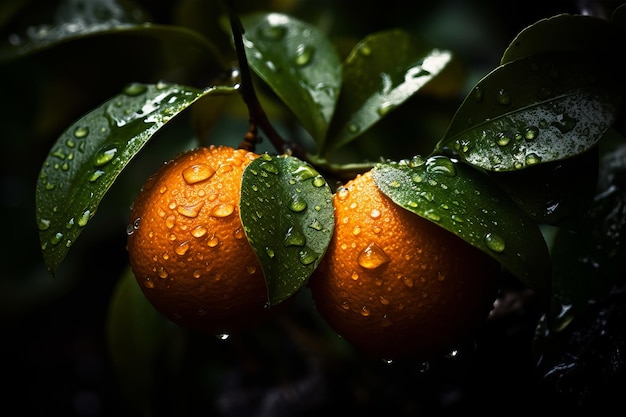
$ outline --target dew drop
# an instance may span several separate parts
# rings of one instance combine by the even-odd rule
[[[150,278],[151,277],[146,277],[145,281],[144,282],[144,286],[149,289],[150,289],[154,288],[154,284]]]
[[[77,127],[74,131],[74,137],[79,138],[79,139],[82,138],[86,137],[89,133],[89,128],[85,127]]]
[[[307,165],[300,165],[297,169],[292,172],[292,174],[297,180],[302,181],[306,180],[307,179],[316,177],[318,175],[317,171],[312,168],[311,166]]]
[[[491,250],[495,252],[500,253],[504,251],[505,247],[505,242],[503,238],[497,234],[490,232],[485,235],[484,241],[487,247]]]
[[[163,279],[167,278],[169,274],[168,273],[166,269],[162,266],[161,265],[158,269],[158,276]]]
[[[496,135],[496,141],[497,145],[502,147],[507,145],[509,144],[511,140],[511,136],[506,132],[501,132]]]
[[[310,249],[309,248],[305,248],[305,249],[299,252],[299,259],[302,264],[306,266],[312,264],[317,260],[318,256],[317,254]]]
[[[105,174],[105,172],[101,170],[95,170],[88,178],[89,182],[94,182],[98,180],[99,178]]]
[[[534,153],[529,153],[531,154],[526,155],[525,160],[526,164],[529,165],[535,165],[541,162],[541,157]]]
[[[312,46],[302,44],[297,47],[296,51],[295,64],[300,67],[308,65],[312,60],[315,50]]]
[[[211,216],[219,218],[223,218],[227,217],[233,213],[235,209],[235,205],[228,203],[223,203],[213,208],[211,212]]]
[[[190,218],[194,218],[198,216],[204,204],[204,200],[194,205],[190,205],[186,206],[179,205],[176,209],[178,213],[186,217]]]
[[[212,235],[210,239],[208,240],[207,245],[212,248],[217,246],[219,244],[219,240],[216,235]]]
[[[180,256],[182,256],[186,254],[190,248],[190,244],[189,241],[185,241],[181,243],[175,248],[175,252]]]
[[[349,197],[350,193],[348,188],[342,187],[338,189],[336,194],[337,196],[340,200],[344,200]]]
[[[165,221],[166,226],[168,229],[172,229],[174,226],[176,221],[176,217],[175,215],[171,215],[167,217]]]
[[[371,313],[368,307],[364,305],[364,307],[363,305],[360,311],[360,314],[364,317],[368,317]]]
[[[186,168],[182,171],[182,175],[186,183],[191,185],[200,182],[204,181],[212,177],[216,172],[214,168],[206,164],[201,163],[199,164],[195,164]]]
[[[453,162],[449,158],[445,157],[434,157],[428,159],[426,163],[426,171],[429,173],[433,173],[442,174],[449,177],[454,177],[456,174],[456,168]]]
[[[263,171],[273,174],[277,174],[279,173],[279,169],[278,168],[274,163],[268,162],[261,162],[260,166]]]
[[[249,266],[246,266],[246,270],[248,274],[253,275],[256,271],[257,270],[255,266],[251,265],[247,265]]]
[[[358,264],[362,267],[368,269],[375,269],[389,262],[390,260],[389,256],[384,252],[385,251],[373,242],[371,242],[368,246],[359,253],[357,260]]]
[[[284,238],[284,242],[286,246],[304,246],[306,242],[306,238],[302,231],[298,228],[292,225],[287,231]]]
[[[53,245],[57,245],[62,240],[64,236],[63,233],[58,232],[50,239],[50,243]]]
[[[286,36],[287,29],[285,26],[279,25],[270,25],[259,28],[259,34],[263,39],[271,41],[278,41],[284,38],[285,34]]]
[[[381,215],[381,211],[377,209],[373,209],[370,213],[370,217],[374,219],[378,219]]]
[[[325,179],[321,176],[317,175],[313,180],[312,183],[314,187],[319,187],[317,188],[324,186],[326,183]]]
[[[216,337],[218,340],[225,341],[228,339],[229,339],[230,335],[226,333],[221,333],[223,334],[217,334]]]
[[[99,167],[107,164],[114,158],[118,151],[117,147],[107,147],[109,148],[104,148],[97,152],[94,158],[94,166]]]
[[[527,140],[533,140],[537,137],[539,133],[539,129],[538,128],[534,126],[531,126],[527,128],[524,133],[524,138]]]
[[[245,236],[244,232],[241,228],[237,228],[233,233],[234,238],[239,240],[241,239]]]
[[[199,279],[200,278],[202,274],[200,270],[197,269],[192,272],[192,276],[196,279]]]
[[[497,95],[496,99],[498,103],[502,105],[506,105],[510,104],[510,99],[511,101],[510,95],[506,90],[502,89],[500,89],[497,94]]]
[[[39,218],[37,222],[38,228],[39,230],[43,231],[47,230],[50,226],[51,221],[47,219]]]
[[[207,233],[207,231],[206,227],[200,225],[191,230],[191,234],[193,237],[200,238],[203,236]]]
[[[91,211],[89,210],[85,210],[78,218],[77,223],[80,227],[85,227],[88,222],[91,216]]]
[[[307,207],[307,202],[302,197],[298,195],[294,195],[290,204],[289,207],[290,210],[297,213],[304,211]]]
[[[123,93],[129,96],[137,96],[142,94],[146,92],[147,90],[147,86],[137,83],[133,83],[131,84],[130,84],[124,88]]]
[[[482,89],[479,87],[475,87],[473,91],[472,90],[472,95],[473,99],[477,102],[481,102],[484,94]]]

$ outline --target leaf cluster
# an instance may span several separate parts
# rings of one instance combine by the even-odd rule
[[[589,303],[587,277],[579,277],[575,292],[568,281],[570,256],[550,256],[582,250],[569,247],[564,237],[571,233],[583,242],[595,231],[580,226],[581,218],[600,223],[607,221],[607,194],[618,193],[613,177],[599,189],[600,160],[623,148],[619,146],[601,147],[610,135],[613,143],[622,143],[621,106],[625,93],[616,46],[623,44],[625,29],[622,6],[608,19],[579,15],[561,14],[535,22],[520,32],[503,52],[499,65],[475,83],[455,110],[440,137],[400,137],[384,123],[425,98],[446,96],[459,68],[455,51],[434,46],[403,29],[385,29],[344,44],[330,37],[321,27],[287,13],[241,13],[246,62],[254,76],[255,90],[270,118],[294,139],[270,138],[276,150],[287,154],[260,160],[245,171],[242,189],[242,219],[248,237],[262,261],[271,301],[277,303],[294,294],[306,281],[326,250],[332,231],[331,184],[372,168],[378,187],[400,205],[454,233],[499,261],[508,272],[543,297],[555,300],[555,318],[561,305],[574,305],[573,312]],[[24,32],[16,31],[0,50],[0,64],[7,67],[55,55],[87,64],[98,46],[108,44],[140,51],[139,66],[129,58],[124,68],[137,79],[66,126],[49,148],[37,178],[36,219],[44,261],[55,272],[123,170],[132,163],[147,143],[181,114],[191,113],[204,122],[196,123],[198,139],[203,143],[218,117],[203,113],[227,101],[229,111],[246,113],[240,97],[242,59],[233,48],[225,10],[212,4],[203,6],[216,17],[210,29],[150,23],[152,18],[132,3],[66,2],[53,23],[28,26]],[[374,161],[366,157],[392,146],[405,150],[404,157],[382,157]],[[597,237],[598,245],[618,244],[622,227],[617,213],[614,239]],[[301,198],[308,211],[300,217],[292,207]],[[154,80],[153,67],[167,68],[165,79]],[[545,238],[551,226],[559,234],[552,242]],[[276,190],[276,194],[252,192],[260,187]],[[388,137],[371,134],[383,125]],[[278,223],[283,229],[278,237],[271,226]],[[409,126],[408,131],[420,131],[420,126]]]

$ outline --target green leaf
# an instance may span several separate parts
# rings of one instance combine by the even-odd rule
[[[614,26],[608,20],[590,16],[562,14],[540,20],[524,29],[515,37],[506,50],[501,60],[501,65],[517,59],[548,52],[563,51],[568,51],[580,54],[590,54],[597,55],[608,52],[604,49],[616,44],[611,41],[616,35]]]
[[[397,204],[459,236],[466,241],[499,261],[503,267],[539,294],[548,296],[550,284],[550,259],[546,243],[537,224],[516,206],[508,196],[485,175],[467,165],[444,156],[434,156],[426,160],[416,157],[409,161],[378,163],[372,172],[378,187]]]
[[[487,170],[500,171],[513,171],[537,164],[564,159],[586,151],[593,147],[616,119],[618,98],[610,81],[589,62],[572,54],[556,53],[522,58],[497,68],[480,81],[458,109],[446,133],[436,146],[436,152],[450,152],[460,159],[470,164]]]
[[[176,57],[179,61],[192,62],[201,61],[221,70],[227,67],[216,47],[207,39],[198,33],[182,27],[150,24],[137,25],[116,23],[82,27],[68,23],[63,25],[46,27],[29,31],[30,35],[10,45],[0,45],[0,64],[28,56],[64,44],[91,41],[111,41],[107,46],[112,47],[116,45],[116,52],[119,56],[121,51],[126,51],[127,44],[137,43],[134,48],[148,48],[152,51],[156,43],[176,50]],[[82,55],[77,51],[75,63],[80,63]],[[143,50],[137,49],[136,54],[144,54]],[[82,46],[84,50],[91,48],[88,44]],[[149,56],[153,60],[159,57]],[[169,58],[165,56],[159,58]]]
[[[615,137],[609,138],[601,143],[598,185],[591,208],[580,217],[580,221],[567,228],[561,228],[557,231],[551,251],[554,265],[553,293],[554,295],[553,326],[559,330],[565,327],[575,317],[586,311],[590,306],[606,297],[611,287],[621,281],[624,274],[624,260],[626,256],[626,246],[623,241],[626,234],[626,144],[623,136],[613,132]]]
[[[332,202],[332,191],[323,177],[308,164],[290,156],[272,157],[266,153],[248,165],[243,173],[240,212],[245,232],[259,259],[263,269],[268,289],[268,297],[270,304],[275,305],[295,294],[317,267],[326,251],[334,230],[334,208]]]
[[[567,159],[540,164],[523,170],[504,172],[489,172],[490,176],[500,185],[517,204],[523,210],[537,222],[552,225],[562,225],[571,221],[589,208],[593,199],[598,173],[598,146],[594,146],[591,150]]]
[[[70,126],[54,144],[41,169],[36,188],[36,217],[44,260],[49,270],[55,272],[71,246],[95,213],[101,200],[123,169],[155,133],[171,119],[201,97],[213,93],[219,93],[233,89],[210,89],[205,91],[173,84],[160,83],[155,85],[131,84],[121,93],[90,112]]]
[[[432,48],[402,30],[391,30],[370,35],[355,46],[344,63],[342,90],[328,137],[319,153],[323,155],[330,151],[350,142],[412,96],[441,72],[453,57],[449,51]]]
[[[324,33],[314,26],[284,14],[273,13],[252,15],[241,18],[245,29],[244,44],[248,61],[252,70],[259,75],[295,115],[309,133],[318,143],[322,143],[334,112],[341,85],[341,63],[336,50]]]
[[[156,371],[159,367],[157,360],[167,334],[168,320],[158,313],[145,297],[136,281],[129,267],[120,278],[113,293],[107,316],[107,335],[108,351],[116,375],[119,388],[124,396],[140,415],[150,415],[153,404],[151,402],[156,387],[154,383]]]

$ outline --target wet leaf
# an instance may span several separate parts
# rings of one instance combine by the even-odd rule
[[[593,147],[615,120],[618,110],[617,99],[610,81],[597,72],[592,63],[579,59],[573,54],[556,53],[522,58],[497,68],[479,82],[457,111],[447,132],[437,145],[435,152],[450,153],[472,165],[491,171],[512,171],[543,163],[564,159],[585,152]]]
[[[272,305],[278,304],[297,292],[302,287],[319,264],[328,246],[334,230],[334,210],[332,202],[332,191],[322,176],[308,164],[290,156],[272,157],[266,153],[247,165],[243,175],[240,213],[245,232],[259,259],[263,269],[268,289],[268,299]]]
[[[41,169],[36,188],[36,217],[44,260],[49,270],[54,273],[70,248],[95,213],[101,200],[123,169],[157,131],[170,120],[201,97],[210,94],[228,92],[227,88],[203,90],[171,84],[160,83],[155,85],[149,84],[131,84],[121,93],[90,112],[70,126],[54,144]]]
[[[466,241],[499,261],[505,269],[539,294],[545,296],[549,294],[551,268],[547,245],[536,223],[517,207],[510,198],[485,175],[467,165],[444,156],[435,156],[425,160],[419,157],[407,161],[380,163],[373,170],[374,179],[378,187],[397,204],[459,236]]]
[[[335,108],[341,85],[341,63],[334,47],[319,28],[284,14],[273,13],[246,16],[241,19],[245,29],[244,44],[249,65],[268,85],[294,114],[315,140],[321,143],[326,135]]]
[[[369,35],[355,46],[344,63],[342,88],[336,111],[327,140],[323,144],[320,151],[321,156],[333,149],[347,144],[358,136],[408,99],[440,73],[452,59],[452,55],[449,51],[433,48],[401,30],[390,30]]]

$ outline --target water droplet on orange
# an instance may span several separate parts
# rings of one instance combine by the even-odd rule
[[[367,269],[375,269],[390,261],[389,256],[384,252],[385,251],[373,242],[371,242],[366,248],[362,250],[358,256],[357,261],[360,266]]]
[[[206,164],[201,163],[199,164],[195,164],[184,169],[182,175],[187,184],[193,184],[204,181],[212,177],[216,172],[214,168]]]
[[[232,204],[228,203],[223,203],[213,208],[211,215],[214,217],[224,218],[230,215],[234,212],[235,208],[236,207]]]
[[[184,206],[181,205],[176,208],[177,212],[186,217],[193,218],[197,217],[199,214],[204,204],[204,202],[202,201],[194,205],[190,205]]]

